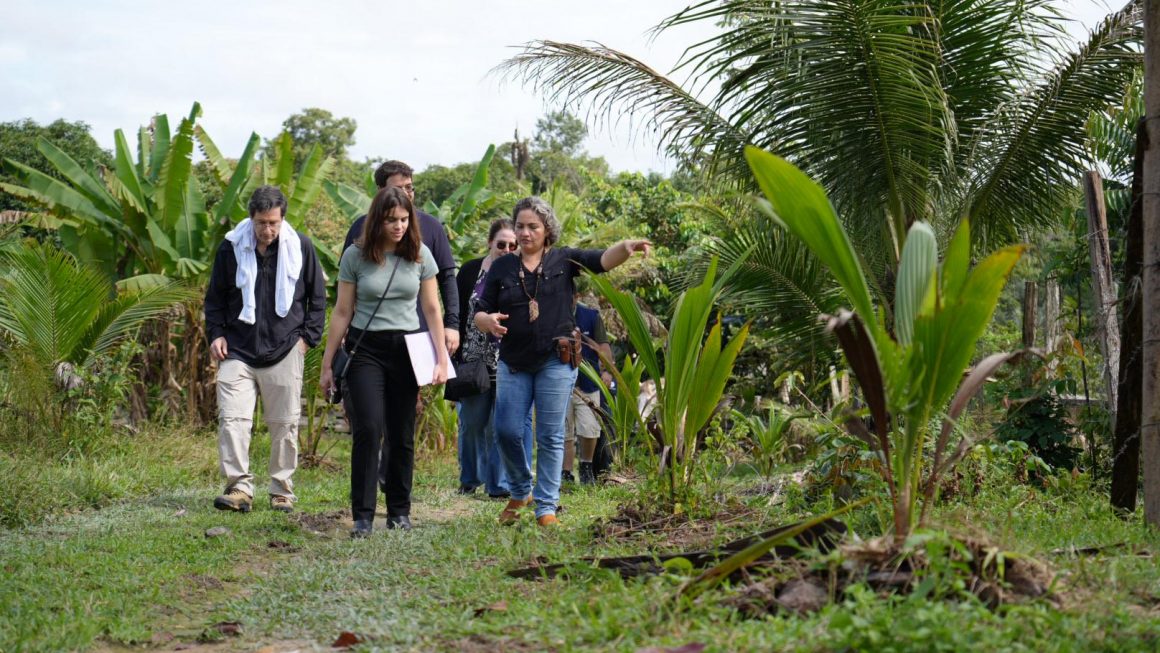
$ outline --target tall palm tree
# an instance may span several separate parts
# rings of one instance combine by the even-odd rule
[[[524,80],[558,103],[590,105],[593,120],[611,122],[626,118],[654,131],[669,153],[736,189],[754,189],[742,147],[750,143],[790,160],[823,186],[855,243],[883,303],[888,301],[891,278],[909,228],[918,219],[931,223],[944,243],[961,219],[970,217],[975,244],[990,249],[1024,238],[1031,230],[1054,220],[1072,199],[1075,179],[1089,166],[1084,125],[1090,113],[1119,100],[1141,61],[1141,3],[1135,0],[1105,18],[1081,44],[1069,43],[1062,18],[1050,0],[706,0],[663,20],[657,31],[697,21],[713,21],[721,27],[718,35],[689,47],[674,71],[689,76],[684,86],[626,54],[602,46],[536,41],[497,68],[504,75]],[[758,296],[796,324],[785,327],[815,330],[799,316],[833,311],[834,294],[792,282],[811,279],[809,257],[783,251],[784,239],[769,236],[775,220],[755,219],[734,226],[722,240],[722,263],[756,243],[746,274],[739,274],[730,288],[751,300]]]

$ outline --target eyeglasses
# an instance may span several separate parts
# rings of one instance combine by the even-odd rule
[[[404,191],[405,193],[410,194],[414,194],[414,185],[410,183],[404,185],[398,186],[394,186]]]
[[[518,243],[514,242],[508,242],[498,241],[494,243],[496,247],[501,250],[516,251],[518,248]]]

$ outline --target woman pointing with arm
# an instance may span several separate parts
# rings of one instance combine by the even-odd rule
[[[535,501],[536,520],[542,526],[555,525],[562,465],[565,416],[577,373],[580,352],[573,349],[575,277],[584,269],[601,274],[624,263],[635,251],[647,255],[652,245],[646,240],[623,240],[606,249],[579,249],[557,246],[561,228],[550,205],[537,196],[519,200],[513,211],[519,255],[502,257],[493,263],[478,301],[474,322],[481,331],[500,337],[495,414],[495,431],[512,498],[499,516],[502,524],[518,521],[518,510]],[[534,405],[536,420],[536,484],[533,492],[530,470],[526,467],[523,439],[524,419]]]

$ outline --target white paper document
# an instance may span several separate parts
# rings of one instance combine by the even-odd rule
[[[405,339],[412,366],[418,385],[422,386],[431,384],[436,362],[436,355],[434,345],[429,332],[422,332],[406,334]],[[453,363],[448,362],[448,378],[455,378],[456,374]]]

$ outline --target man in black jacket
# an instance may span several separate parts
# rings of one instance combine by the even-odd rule
[[[321,341],[325,320],[326,296],[323,276],[312,241],[296,232],[284,219],[288,201],[276,186],[262,186],[253,193],[249,205],[249,216],[228,233],[216,255],[205,299],[206,330],[212,358],[219,363],[217,378],[220,470],[226,479],[226,491],[213,501],[217,509],[248,512],[253,504],[253,476],[249,470],[249,447],[257,395],[262,397],[264,417],[271,436],[269,496],[273,510],[292,512],[295,499],[291,478],[297,466],[297,441],[305,351]]]

